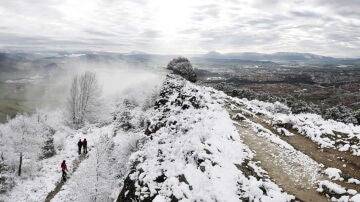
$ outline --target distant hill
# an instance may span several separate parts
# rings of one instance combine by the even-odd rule
[[[138,51],[133,51],[126,53],[102,52],[91,52],[85,51],[83,52],[54,52],[14,53],[0,53],[0,71],[12,71],[17,64],[36,60],[36,61],[47,64],[41,66],[47,65],[51,63],[56,63],[55,61],[60,60],[65,58],[70,59],[77,59],[82,60],[107,62],[117,60],[123,60],[129,62],[142,62],[155,61],[165,63],[173,58],[180,56],[184,56],[190,58],[196,62],[209,61],[209,60],[219,62],[229,62],[229,60],[236,63],[251,64],[276,63],[324,64],[339,65],[360,65],[360,58],[337,58],[309,53],[285,52],[280,52],[269,54],[253,52],[241,52],[227,53],[223,54],[215,51],[211,51],[205,54],[154,54]]]
[[[280,52],[269,54],[260,53],[252,52],[230,53],[222,54],[215,51],[212,51],[208,53],[203,55],[198,55],[198,57],[206,58],[223,59],[236,59],[252,61],[261,61],[284,62],[300,62],[315,61],[319,62],[332,61],[336,61],[340,59],[336,58],[325,56],[308,53],[285,52]]]

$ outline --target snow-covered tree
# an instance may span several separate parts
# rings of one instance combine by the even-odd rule
[[[181,75],[183,77],[188,80],[192,82],[196,82],[197,78],[197,76],[189,60],[190,59],[188,59],[184,57],[177,57],[179,58],[175,58],[168,63],[167,68],[168,69],[173,71],[173,73]]]
[[[48,136],[43,145],[42,149],[42,153],[41,158],[48,158],[53,156],[57,153],[56,152],[54,144],[54,140],[53,136]]]
[[[10,167],[11,171],[17,174],[25,177],[35,175],[41,165],[41,161],[39,159],[45,158],[45,154],[48,156],[55,151],[55,146],[56,142],[52,140],[56,131],[53,124],[58,124],[60,120],[56,118],[56,123],[48,120],[47,116],[39,112],[32,114],[19,114],[5,124],[0,124],[0,150],[4,155],[6,164]]]
[[[74,127],[77,128],[81,127],[86,121],[91,119],[96,105],[98,104],[99,100],[100,93],[101,91],[97,81],[96,74],[92,72],[86,72],[79,76],[75,76],[72,83],[70,93],[68,104],[68,108],[70,116],[71,121]]]
[[[43,127],[41,122],[38,122],[36,115],[31,116],[27,114],[22,114],[24,115],[19,115],[12,120],[9,124],[10,127],[7,133],[12,134],[13,138],[7,143],[12,144],[15,153],[18,154],[19,161],[18,162],[18,175],[22,175],[23,161],[25,158],[29,164],[33,164],[38,158],[40,153],[40,149],[43,138],[42,133]]]

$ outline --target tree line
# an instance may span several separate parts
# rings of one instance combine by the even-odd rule
[[[321,115],[325,119],[332,119],[336,121],[347,123],[358,124],[360,123],[360,110],[354,111],[342,104],[340,104],[333,106],[325,106],[324,104],[320,105],[302,100],[295,96],[289,95],[283,97],[275,96],[267,92],[256,92],[250,89],[239,89],[233,86],[223,83],[219,83],[212,86],[215,88],[222,91],[231,96],[241,98],[246,98],[250,100],[254,100],[254,99],[262,101],[269,102],[273,103],[278,102],[282,103],[286,105],[290,108],[292,113],[296,114],[305,113],[311,113]]]

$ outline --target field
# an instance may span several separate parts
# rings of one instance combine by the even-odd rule
[[[286,64],[250,62],[244,63],[243,61],[229,60],[225,60],[220,64],[215,64],[219,62],[209,60],[196,63],[197,72],[201,83],[205,85],[215,86],[218,84],[224,84],[229,85],[237,89],[250,89],[259,92],[268,92],[274,95],[281,96],[292,95],[305,101],[332,106],[338,104],[343,104],[355,110],[360,109],[360,65],[356,64],[349,65],[329,64],[312,64],[294,65]]]

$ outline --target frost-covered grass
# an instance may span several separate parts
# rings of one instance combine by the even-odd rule
[[[149,120],[146,133],[151,139],[144,144],[141,150],[132,155],[132,171],[127,178],[118,200],[140,200],[169,201],[173,199],[187,201],[237,201],[241,200],[260,201],[289,201],[295,197],[283,192],[275,183],[269,180],[264,172],[251,161],[253,155],[247,146],[243,144],[224,106],[224,94],[209,88],[199,87],[171,74],[164,84],[154,109],[149,110]]]
[[[239,99],[233,98],[236,102],[241,103],[246,105],[247,109],[251,109],[252,113],[264,114],[273,119],[272,124],[280,127],[283,126],[288,126],[317,143],[321,147],[325,147],[336,148],[340,151],[350,151],[354,155],[360,156],[360,125],[348,124],[331,120],[324,120],[321,116],[314,114],[292,114],[287,107],[279,103],[269,103],[256,100],[249,101],[246,99]],[[285,135],[289,134],[285,130]]]

